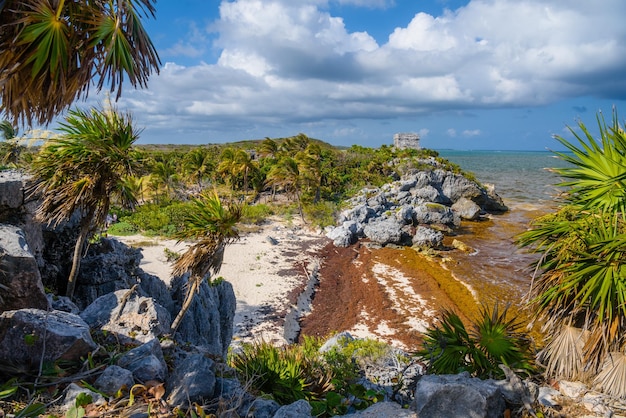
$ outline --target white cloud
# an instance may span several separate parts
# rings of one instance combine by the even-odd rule
[[[450,137],[456,137],[457,135],[456,129],[450,128],[446,130],[446,134]]]
[[[125,94],[124,99],[130,108],[141,112],[157,125],[165,126],[167,122],[183,129],[190,125],[227,130],[235,124],[254,126],[296,126],[303,123],[327,123],[351,119],[381,119],[403,116],[412,117],[444,111],[501,107],[536,106],[575,96],[626,97],[626,83],[622,74],[626,65],[626,27],[623,23],[626,5],[622,0],[606,0],[601,8],[587,1],[505,0],[473,0],[464,7],[437,17],[417,12],[405,27],[397,28],[390,34],[388,43],[380,45],[367,32],[349,32],[341,16],[333,16],[327,11],[328,1],[235,0],[221,2],[219,20],[210,27],[218,33],[214,47],[220,48],[217,63],[205,63],[184,67],[171,63],[164,66],[160,75],[150,78],[150,90]],[[369,7],[389,7],[392,3],[382,0],[345,0],[340,3]],[[181,41],[167,53],[192,56],[201,50]],[[480,134],[480,130],[467,130],[462,134],[473,136]],[[340,127],[332,127],[337,137],[345,133]],[[448,136],[456,136],[456,131],[449,129]]]
[[[481,135],[482,132],[478,129],[473,129],[475,130],[464,130],[462,134],[463,136],[468,137],[473,137]]]

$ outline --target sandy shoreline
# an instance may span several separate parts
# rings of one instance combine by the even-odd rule
[[[260,227],[258,231],[242,234],[241,239],[226,248],[223,264],[219,275],[232,284],[237,301],[237,305],[234,322],[233,344],[262,340],[277,344],[283,344],[294,337],[293,322],[285,330],[285,319],[297,317],[297,311],[306,307],[296,307],[298,295],[306,288],[310,272],[317,263],[316,256],[319,249],[329,241],[322,234],[311,231],[295,223],[275,220]],[[123,237],[112,237],[131,246],[141,248],[143,257],[139,266],[146,272],[162,279],[168,285],[171,278],[171,264],[167,261],[166,250],[182,253],[187,249],[188,244],[166,239],[135,235]]]

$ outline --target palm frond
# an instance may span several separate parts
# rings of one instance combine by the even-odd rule
[[[545,373],[549,376],[553,376],[571,380],[581,379],[584,375],[585,366],[584,361],[583,349],[588,333],[579,328],[571,326],[564,325],[557,332],[553,334],[549,342],[539,354],[539,361],[545,364]]]
[[[602,391],[610,395],[624,399],[626,399],[626,355],[621,352],[611,352],[606,357],[602,369],[594,379],[594,384],[598,390]]]

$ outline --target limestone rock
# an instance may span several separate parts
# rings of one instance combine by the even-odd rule
[[[503,417],[506,405],[498,387],[492,383],[475,378],[471,378],[466,372],[458,375],[425,375],[418,381],[415,396],[415,404],[417,415],[421,418],[446,418],[451,417],[496,418]]]
[[[128,289],[137,283],[136,273],[142,256],[140,249],[132,248],[116,240],[104,238],[99,243],[90,245],[87,255],[82,261],[76,284],[75,299],[77,305],[83,309],[101,296],[123,289]]]
[[[99,405],[103,405],[107,402],[102,395],[80,386],[72,382],[65,390],[65,395],[62,408],[66,411],[68,410],[76,404],[76,398],[81,394],[85,394],[90,396],[92,400],[91,404]]]
[[[326,235],[329,239],[333,240],[334,245],[338,247],[347,247],[353,243],[356,239],[356,235],[358,227],[356,221],[345,221],[342,225],[336,228],[331,229]]]
[[[144,343],[170,332],[171,318],[169,312],[163,307],[158,304],[151,298],[138,295],[137,289],[124,289],[99,297],[80,314],[81,318],[91,327],[114,333],[124,342],[138,341]]]
[[[208,400],[212,398],[214,393],[216,380],[213,369],[214,367],[214,362],[208,358],[200,354],[193,354],[186,357],[181,361],[177,363],[173,373],[168,380],[167,387],[169,394],[167,398],[168,403],[173,406],[185,407],[189,407],[191,403],[197,402],[201,404],[204,400]]]
[[[460,226],[460,217],[448,207],[444,205],[436,203],[426,203],[416,206],[414,209],[414,219],[417,224],[440,224],[452,227]]]
[[[142,383],[147,381],[154,380],[164,382],[168,374],[166,365],[161,347],[157,339],[154,339],[149,342],[133,349],[124,354],[118,361],[118,366],[129,370],[132,372],[135,379]]]
[[[411,410],[403,408],[400,404],[393,402],[379,402],[363,410],[350,415],[351,418],[385,418],[389,417],[398,418],[417,418],[417,414]],[[450,415],[451,418],[454,415]]]
[[[369,238],[373,242],[381,245],[392,244],[400,244],[403,238],[402,227],[403,225],[399,223],[396,219],[385,219],[369,223],[364,227],[364,235]]]
[[[209,285],[205,279],[199,287],[198,293],[195,297],[189,309],[178,328],[175,339],[184,344],[191,344],[204,353],[220,356],[225,358],[233,335],[233,323],[236,305],[235,295],[232,285],[226,281]],[[174,298],[177,302],[176,310],[180,309],[180,303],[184,299],[187,277],[175,277],[172,283]]]
[[[67,312],[55,311],[50,312],[34,309],[23,309],[0,313],[0,364],[9,365],[23,365],[28,368],[37,368],[43,354],[43,360],[51,362],[61,360],[76,361],[97,348],[90,335],[88,325],[78,316]]]
[[[134,383],[133,375],[131,371],[115,365],[111,365],[106,368],[102,374],[98,377],[94,383],[94,386],[99,390],[109,395],[113,395],[121,389],[125,387],[126,391],[130,391]]]
[[[0,212],[2,212],[2,208],[11,209],[19,209],[24,203],[24,186],[25,176],[21,173],[15,170],[5,170],[0,172]]]
[[[280,407],[276,412],[272,418],[306,418],[311,417],[312,409],[311,405],[305,400],[301,399],[291,404]]]
[[[462,197],[456,202],[452,205],[451,209],[457,213],[463,219],[473,221],[479,219],[482,211],[479,205],[473,201],[464,197]]]
[[[36,259],[30,251],[23,231],[15,226],[0,224],[0,311],[15,310],[26,308],[31,308],[47,310],[49,306],[45,293]]]
[[[427,247],[436,248],[441,246],[443,242],[444,236],[441,232],[428,227],[418,226],[412,239],[413,245],[415,247]]]

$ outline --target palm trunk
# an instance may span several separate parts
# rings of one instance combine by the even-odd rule
[[[81,221],[81,225],[78,238],[75,245],[72,262],[72,267],[68,279],[66,292],[66,296],[72,300],[76,283],[76,278],[78,274],[81,262],[83,249],[85,243],[89,232],[91,221],[91,217],[86,217]]]
[[[193,300],[195,294],[199,286],[201,279],[194,276],[189,279],[190,283],[183,303],[179,312],[176,317],[172,323],[171,328],[171,334],[173,335],[176,331],[189,308]]]

